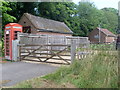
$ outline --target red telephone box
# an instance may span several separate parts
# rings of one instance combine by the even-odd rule
[[[17,38],[17,32],[22,32],[22,26],[16,23],[10,23],[6,25],[5,24],[4,38],[5,54],[5,59],[12,60],[12,40],[16,40]]]

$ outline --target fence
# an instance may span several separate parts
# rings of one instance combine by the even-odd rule
[[[49,63],[51,62],[54,63],[52,62],[56,63],[55,62],[70,64],[75,58],[76,54],[76,48],[80,47],[84,48],[88,48],[89,46],[89,41],[87,37],[77,37],[57,36],[43,35],[29,34],[23,33],[19,33],[18,36],[18,40],[19,42],[15,41],[17,42],[12,41],[15,43],[17,43],[12,45],[16,45],[18,42],[18,47],[14,46],[16,47],[12,46],[14,47],[14,53],[15,51],[16,53],[15,48],[18,48],[19,49],[17,54],[18,59],[20,60],[24,60],[37,61]],[[16,55],[14,54],[13,54],[15,59],[16,59],[15,57]]]
[[[91,49],[94,50],[98,50],[100,51],[103,50],[101,51],[106,50],[104,51],[112,50],[112,51],[116,50],[116,42],[111,42],[113,43],[103,43],[95,44],[91,43],[90,46]]]
[[[55,36],[47,35],[41,35],[31,34],[23,33],[19,33],[18,38],[20,40],[20,44],[35,44],[33,45],[42,44],[65,44],[70,45],[71,44],[71,40],[74,40],[76,42],[76,46],[79,47],[80,45],[84,45],[84,47],[88,47],[89,43],[88,37],[78,37],[66,36],[62,36],[58,35],[60,36],[57,36],[53,35]]]

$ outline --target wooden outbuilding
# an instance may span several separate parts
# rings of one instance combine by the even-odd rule
[[[28,13],[24,13],[22,17],[21,18],[18,23],[23,26],[23,32],[26,33],[38,34],[47,35],[45,34],[50,35],[61,35],[68,36],[72,36],[73,33],[69,28],[64,22],[61,22],[57,21],[44,18],[37,16],[32,15]]]
[[[93,30],[93,31],[89,33],[89,36],[88,36],[91,43],[111,43],[115,41],[116,37],[116,35],[111,32],[107,29],[99,28],[97,26],[97,28]]]

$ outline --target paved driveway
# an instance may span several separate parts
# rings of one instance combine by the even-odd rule
[[[46,64],[39,64],[33,63],[17,62],[10,62],[8,63],[0,64],[0,67],[2,64],[2,69],[0,69],[0,72],[2,72],[2,74],[0,74],[0,78],[1,76],[2,78],[3,83],[2,86],[10,86],[15,84],[24,80],[26,80],[36,77],[48,74],[49,73],[54,72],[58,67],[53,66]]]

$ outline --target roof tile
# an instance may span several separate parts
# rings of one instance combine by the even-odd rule
[[[117,36],[111,32],[107,29],[99,28],[97,26],[97,29],[101,31],[105,34],[109,36]]]
[[[68,33],[72,34],[73,33],[64,22],[61,22],[57,21],[44,18],[37,16],[32,15],[27,13],[24,13],[24,14],[32,23],[37,29],[42,30],[46,30],[55,32]]]

